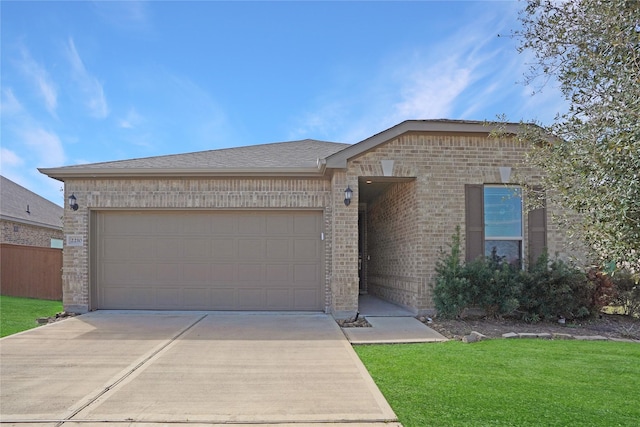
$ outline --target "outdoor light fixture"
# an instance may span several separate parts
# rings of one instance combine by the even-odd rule
[[[345,191],[345,197],[344,202],[346,206],[349,206],[351,202],[351,199],[353,192],[350,188],[350,186],[349,185]]]
[[[69,206],[72,210],[77,211],[79,206],[78,207],[77,200],[74,194],[72,194],[68,199]]]

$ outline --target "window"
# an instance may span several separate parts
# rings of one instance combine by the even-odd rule
[[[62,249],[63,247],[63,240],[61,239],[51,238],[50,241],[50,247],[53,248]]]
[[[466,184],[465,189],[465,253],[467,261],[471,261],[481,256],[490,255],[495,246],[498,256],[503,256],[510,262],[523,259],[525,247],[529,262],[535,262],[543,252],[547,244],[546,207],[542,206],[526,213],[526,238],[524,232],[525,226],[523,206],[522,202],[523,196],[521,187],[498,185]],[[542,192],[542,188],[534,187],[536,191]]]
[[[520,264],[522,259],[523,226],[522,192],[520,187],[494,186],[485,186],[483,195],[484,237],[484,256],[490,256],[495,251],[497,256],[512,264]]]

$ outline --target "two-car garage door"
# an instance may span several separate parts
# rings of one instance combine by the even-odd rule
[[[104,211],[94,215],[94,264],[96,268],[94,290],[95,308],[104,309],[199,310],[322,310],[324,303],[324,282],[322,228],[322,213],[314,211],[162,211],[152,212]]]

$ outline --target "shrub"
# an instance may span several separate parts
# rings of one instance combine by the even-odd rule
[[[572,319],[587,317],[594,313],[593,298],[593,285],[587,280],[586,275],[577,268],[557,258],[550,262],[546,251],[538,259],[530,268],[526,276],[526,285],[522,288],[520,309],[523,313],[524,318],[531,321],[540,320],[549,320],[561,317]]]
[[[593,267],[587,273],[587,277],[592,286],[592,299],[591,303],[593,312],[600,312],[602,308],[611,304],[616,297],[617,293],[616,287],[612,279],[612,276],[607,274],[600,269]]]
[[[545,251],[525,273],[519,266],[508,264],[494,252],[489,257],[482,257],[465,264],[461,262],[460,235],[460,228],[457,227],[451,243],[449,252],[440,251],[440,258],[436,263],[436,272],[434,290],[434,302],[439,316],[450,318],[461,316],[466,308],[481,307],[487,316],[500,317],[519,312],[524,320],[534,322],[562,317],[570,319],[585,318],[598,312],[614,297],[614,287],[606,277],[592,272],[589,281],[586,274],[576,267],[558,258],[551,261]],[[618,292],[624,292],[620,304],[633,313],[640,313],[640,287],[634,283],[631,276],[620,275],[619,279]]]
[[[440,258],[436,263],[435,271],[434,302],[438,315],[447,318],[459,317],[463,310],[469,306],[473,300],[473,296],[471,292],[468,279],[463,276],[463,266],[461,262],[460,235],[460,227],[456,227],[456,232],[452,237],[449,254],[440,249]]]
[[[614,273],[611,277],[613,283],[616,291],[616,295],[612,302],[612,304],[619,306],[623,309],[623,314],[630,316],[640,316],[640,283],[638,283],[636,278],[627,270],[622,270]]]
[[[517,267],[509,264],[496,254],[495,249],[489,257],[481,257],[467,264],[462,272],[470,283],[474,305],[483,309],[487,316],[498,318],[513,313],[519,306],[519,298],[523,283],[522,271]]]

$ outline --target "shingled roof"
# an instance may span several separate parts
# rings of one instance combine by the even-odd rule
[[[62,229],[62,224],[63,208],[8,179],[0,175],[0,219],[55,229]]]
[[[42,173],[61,180],[67,177],[124,175],[128,176],[143,175],[168,175],[241,174],[245,175],[270,173],[289,174],[318,174],[321,165],[319,161],[349,146],[349,144],[304,139],[299,141],[283,142],[171,155],[107,162],[53,168],[39,169]]]

